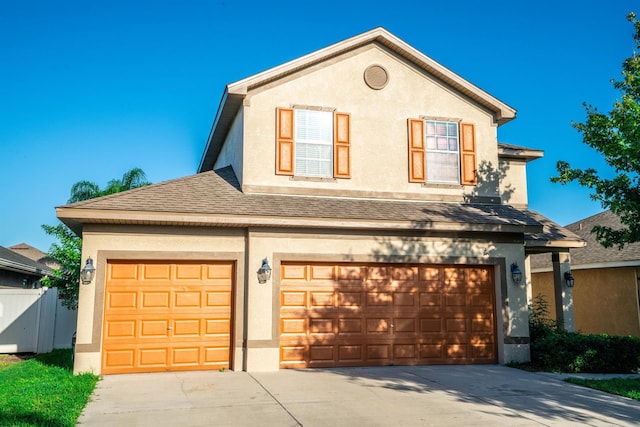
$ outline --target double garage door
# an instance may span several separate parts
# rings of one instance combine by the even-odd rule
[[[199,370],[228,368],[230,363],[233,276],[234,268],[233,263],[171,262],[148,262],[110,261],[107,266],[103,331],[102,370],[103,374],[181,370]]]
[[[495,290],[492,266],[293,263],[282,262],[280,274],[280,368],[398,365],[496,363],[495,316]],[[109,261],[107,265],[102,350],[102,370],[103,374],[183,370],[225,369],[231,366],[234,263]]]
[[[281,266],[280,319],[280,368],[395,365],[496,363],[495,316],[495,291],[492,266],[401,265],[310,264],[286,263]]]

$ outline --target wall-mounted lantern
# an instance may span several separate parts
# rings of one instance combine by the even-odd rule
[[[96,270],[93,264],[93,261],[91,257],[88,257],[85,265],[82,269],[80,273],[80,278],[82,283],[86,285],[90,283],[93,279],[95,275]]]
[[[571,288],[573,287],[575,283],[575,279],[574,278],[570,272],[565,272],[564,275],[565,280],[567,287]]]
[[[266,258],[264,259],[263,259],[261,267],[257,270],[258,283],[263,284],[270,280],[272,271],[271,267],[269,266],[267,258]]]
[[[522,282],[523,274],[521,270],[519,269],[518,264],[514,262],[514,263],[511,264],[511,273],[513,282],[518,285]]]

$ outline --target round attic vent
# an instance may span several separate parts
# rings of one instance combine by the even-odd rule
[[[386,69],[379,65],[371,65],[365,70],[364,75],[364,79],[367,85],[371,88],[377,90],[384,88],[387,84],[389,79],[388,74]]]

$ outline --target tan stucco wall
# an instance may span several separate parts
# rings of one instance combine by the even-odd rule
[[[522,160],[508,159],[500,159],[499,166],[497,173],[500,178],[500,187],[499,192],[502,199],[503,203],[509,204],[518,207],[526,208],[528,206],[527,185],[526,162]]]
[[[93,372],[97,374],[101,373],[101,360],[102,330],[106,266],[108,259],[167,260],[228,260],[236,262],[236,310],[242,311],[242,301],[244,297],[244,260],[243,256],[245,242],[244,229],[187,228],[163,227],[121,227],[92,225],[85,227],[83,234],[83,246],[82,261],[92,256],[97,272],[92,283],[80,287],[74,372]],[[234,332],[236,342],[234,360],[238,366],[242,367],[242,315],[236,321]]]
[[[268,192],[277,187],[304,189],[313,192],[328,190],[345,194],[350,191],[369,193],[378,197],[384,196],[439,199],[447,197],[461,199],[463,194],[486,196],[497,196],[498,182],[476,186],[430,186],[426,189],[421,183],[408,183],[407,119],[425,116],[460,120],[476,124],[477,164],[485,164],[494,170],[498,169],[497,144],[497,127],[491,114],[395,56],[377,46],[369,46],[291,77],[287,81],[250,91],[244,103],[244,152],[243,184],[252,190]],[[294,105],[334,108],[337,112],[351,113],[351,178],[325,181],[292,180],[287,176],[275,175],[275,159],[276,107],[289,107]],[[373,64],[383,65],[389,73],[389,82],[383,90],[371,90],[363,80],[364,69]]]
[[[74,372],[100,372],[101,362],[102,328],[106,266],[109,259],[163,260],[234,260],[237,266],[234,313],[233,370],[274,371],[279,369],[279,270],[281,262],[290,261],[430,263],[467,264],[487,264],[494,268],[496,291],[496,306],[497,342],[499,363],[528,360],[527,287],[512,283],[507,266],[514,262],[524,266],[523,243],[497,242],[490,240],[449,239],[411,236],[400,237],[382,233],[377,236],[346,232],[303,230],[261,230],[125,226],[86,226],[83,236],[83,260],[90,256],[96,261],[97,275],[91,284],[81,286]],[[273,277],[267,284],[258,284],[256,273],[265,257],[273,268]],[[246,353],[243,341],[246,337]]]
[[[638,294],[636,282],[636,269],[632,267],[621,267],[619,268],[587,269],[575,269],[571,271],[575,279],[575,285],[572,290],[574,305],[575,327],[576,331],[589,334],[630,335],[640,337],[640,317],[638,311]],[[550,310],[550,318],[555,319],[554,306],[553,275],[550,271],[532,274],[532,294],[534,298],[539,294],[543,294]]]
[[[225,142],[218,157],[214,166],[214,170],[228,166],[232,166],[241,186],[242,185],[243,171],[243,152],[242,148],[243,136],[244,119],[243,109],[241,108],[239,113],[234,120],[229,131]]]

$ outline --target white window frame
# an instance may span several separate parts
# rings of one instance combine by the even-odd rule
[[[294,122],[295,126],[294,133],[295,154],[294,163],[294,176],[325,178],[333,178],[334,144],[334,111],[316,109],[294,108]]]
[[[461,181],[460,140],[460,130],[458,121],[437,119],[425,119],[425,145],[426,157],[425,161],[426,173],[426,183],[433,184],[446,184],[459,185]],[[438,158],[446,160],[438,163]],[[455,175],[454,172],[454,162],[455,164]],[[453,143],[456,147],[451,147]]]

